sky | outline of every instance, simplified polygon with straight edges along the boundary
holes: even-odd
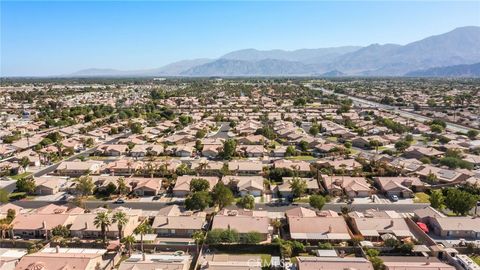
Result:
[[[291,50],[305,48],[317,48],[350,45],[365,46],[374,43],[389,43],[406,44],[433,35],[444,33],[461,26],[480,25],[480,1],[461,2],[431,1],[396,2],[392,1],[310,1],[306,2],[244,1],[240,2],[228,1],[174,1],[86,1],[82,2],[68,1],[10,1],[0,0],[1,29],[0,38],[0,76],[41,76],[69,74],[79,70],[91,68],[109,68],[125,70],[156,68],[175,61],[199,58],[215,58],[232,51],[246,48]]]

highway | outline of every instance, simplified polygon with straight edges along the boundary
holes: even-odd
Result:
[[[424,122],[433,120],[432,118],[401,109],[399,107],[395,106],[388,105],[375,102],[344,94],[336,93],[333,91],[322,88],[318,88],[314,87],[310,84],[306,84],[306,86],[312,89],[321,91],[327,94],[333,94],[342,97],[348,98],[352,100],[355,104],[366,105],[371,107],[380,108],[387,110],[393,111],[403,117],[409,118]],[[465,133],[474,128],[471,128],[449,122],[445,122],[447,123],[447,129],[456,132],[461,132]]]

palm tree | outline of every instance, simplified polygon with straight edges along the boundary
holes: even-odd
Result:
[[[277,235],[280,231],[281,225],[282,227],[282,223],[278,218],[273,220],[272,221],[271,223],[277,233]]]
[[[143,237],[144,235],[152,232],[153,231],[151,225],[146,221],[142,223],[135,229],[135,233],[140,235],[141,247],[142,254],[144,252],[143,241]]]
[[[194,239],[196,245],[197,255],[199,252],[199,248],[203,243],[205,239],[205,235],[204,235],[203,231],[196,231],[192,234],[192,238]]]
[[[114,213],[112,219],[112,223],[117,223],[117,225],[119,233],[119,238],[122,239],[123,237],[123,227],[128,223],[128,219],[126,213],[121,211],[117,211],[119,212]]]
[[[135,237],[133,235],[129,235],[129,236],[124,237],[121,241],[126,247],[128,251],[128,255],[130,256],[131,254],[132,248],[135,242]]]
[[[112,222],[107,211],[103,211],[105,212],[98,212],[94,220],[94,225],[98,228],[100,227],[103,238],[103,242],[106,243],[107,241],[106,231],[107,231]]]

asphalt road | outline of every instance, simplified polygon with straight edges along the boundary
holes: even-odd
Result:
[[[369,209],[384,210],[391,210],[403,213],[409,213],[415,210],[423,208],[430,204],[410,204],[391,203],[383,204],[352,204],[348,205],[343,203],[329,203],[324,206],[323,210],[331,210],[337,212],[341,212],[342,207],[348,207],[353,211],[364,211]],[[150,211],[156,211],[168,205],[167,203],[161,202],[126,202],[122,204],[116,204],[112,202],[102,201],[86,201],[85,205],[87,209],[91,209],[108,205],[108,208],[113,209],[121,206],[126,208],[139,209]],[[284,212],[298,206],[308,206],[308,204],[299,204],[284,206],[272,206],[265,204],[256,204],[256,210],[267,210],[270,212]],[[49,201],[16,201],[12,203],[25,208],[38,208],[53,203]],[[66,202],[55,202],[58,204],[66,204]]]
[[[123,137],[128,136],[131,134],[129,133],[125,134],[122,134],[113,138],[106,142],[101,143],[101,144],[94,147],[75,154],[61,161],[60,161],[33,173],[34,178],[35,177],[40,177],[49,173],[53,172],[58,166],[61,162],[66,161],[72,161],[80,157],[81,156],[87,156],[95,152],[97,148],[101,145],[106,144],[110,144],[114,143]]]
[[[313,89],[321,91],[328,94],[332,94],[343,97],[346,97],[352,100],[356,104],[366,105],[377,108],[381,108],[393,111],[403,117],[407,117],[422,121],[429,121],[433,120],[432,118],[418,114],[403,110],[398,107],[394,106],[387,105],[371,101],[343,94],[333,92],[333,91],[321,88],[315,88],[308,84],[307,86]],[[461,132],[465,133],[472,129],[464,126],[449,122],[447,122],[447,129],[448,129],[454,132]]]

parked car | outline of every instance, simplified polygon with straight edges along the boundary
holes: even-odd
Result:
[[[118,204],[124,204],[125,202],[125,200],[121,198],[119,198],[113,203]]]
[[[396,202],[399,200],[398,196],[396,195],[391,195],[390,198],[391,201]]]

